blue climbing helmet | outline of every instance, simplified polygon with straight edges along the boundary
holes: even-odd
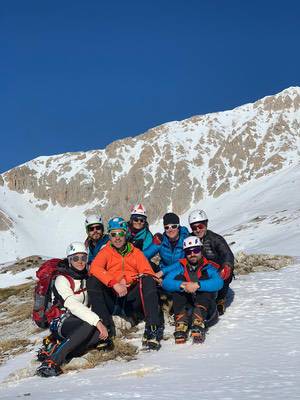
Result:
[[[107,231],[109,232],[113,230],[120,229],[121,229],[126,232],[128,231],[128,227],[126,221],[121,217],[115,217],[111,219],[110,219],[108,223]]]

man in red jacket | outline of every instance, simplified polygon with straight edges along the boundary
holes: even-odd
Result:
[[[224,238],[220,235],[212,231],[207,229],[208,223],[208,218],[204,210],[197,209],[191,212],[188,219],[191,228],[194,235],[200,239],[203,246],[203,255],[208,259],[220,265],[220,274],[224,282],[223,288],[218,292],[217,303],[217,308],[220,316],[225,313],[226,298],[230,284],[233,278],[234,262],[234,256],[229,246]]]
[[[157,278],[148,261],[141,251],[128,242],[127,237],[127,225],[124,219],[120,217],[115,217],[108,222],[108,232],[110,240],[101,251],[97,255],[91,265],[90,272],[90,277],[87,284],[89,296],[92,305],[92,309],[99,317],[108,329],[112,337],[115,331],[112,317],[116,304],[122,302],[122,307],[126,315],[129,316],[136,310],[143,311],[146,323],[143,341],[143,345],[149,349],[153,349],[157,350],[160,348],[159,315],[159,307],[157,289]]]

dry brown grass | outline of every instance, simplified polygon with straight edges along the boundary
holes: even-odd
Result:
[[[114,341],[114,349],[110,351],[100,350],[92,350],[84,356],[84,363],[80,363],[80,367],[76,362],[72,362],[64,367],[64,370],[68,371],[73,370],[77,370],[79,367],[83,369],[89,369],[108,361],[115,360],[121,360],[130,361],[135,359],[139,349],[135,346],[121,339],[117,338]]]
[[[24,303],[14,306],[10,312],[10,321],[13,322],[18,321],[22,321],[31,317],[32,311],[32,302],[26,302],[28,303]]]
[[[6,300],[13,295],[18,297],[18,298],[22,297],[26,297],[33,296],[33,289],[34,285],[33,281],[28,283],[22,284],[17,286],[13,286],[5,288],[1,288],[0,291],[0,303],[4,302]]]
[[[26,351],[26,347],[31,344],[32,344],[30,340],[24,339],[7,339],[5,340],[1,340],[0,343],[0,365],[4,362],[7,357],[7,355],[12,356],[22,353]]]
[[[120,334],[121,337],[123,338],[130,339],[136,336],[137,331],[138,333],[138,329],[137,325],[132,327],[128,329],[123,329],[119,328]]]

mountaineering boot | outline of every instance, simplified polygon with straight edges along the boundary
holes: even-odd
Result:
[[[177,344],[181,344],[186,342],[188,337],[188,325],[189,318],[188,314],[186,310],[182,310],[184,311],[180,313],[175,315],[175,329],[174,336],[176,345]]]
[[[219,315],[223,315],[225,312],[226,307],[225,304],[225,300],[224,298],[222,299],[217,300],[217,308]]]
[[[43,361],[47,359],[55,352],[57,348],[61,343],[60,341],[56,339],[51,335],[48,335],[43,341],[43,347],[40,348],[37,353],[37,360],[42,362]]]
[[[63,373],[62,369],[53,361],[49,359],[44,361],[43,362],[40,367],[37,368],[36,373],[38,375],[42,377],[50,377],[57,376]]]
[[[181,321],[183,322],[178,321],[180,322],[176,322],[174,336],[176,345],[177,344],[182,344],[186,342],[187,341],[188,333],[188,326],[187,322]]]
[[[159,327],[156,325],[147,325],[148,326],[145,326],[144,336],[143,334],[142,344],[145,350],[159,350],[161,346],[160,343],[160,338],[161,334],[159,331]]]
[[[194,318],[192,323],[191,330],[191,336],[193,340],[193,343],[203,343],[205,339],[205,336],[206,328],[203,320],[198,318]]]
[[[114,342],[112,338],[108,338],[104,340],[100,340],[96,347],[97,350],[102,351],[110,351],[114,350]]]

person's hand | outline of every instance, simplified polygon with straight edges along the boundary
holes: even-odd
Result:
[[[232,273],[232,267],[227,264],[224,264],[221,270],[220,271],[220,275],[223,280],[225,280],[229,279]]]
[[[183,282],[185,283],[181,285],[181,286],[185,292],[189,293],[193,293],[197,291],[199,288],[200,287],[198,283],[196,282]]]
[[[155,273],[156,278],[160,279],[160,277],[161,279],[163,275],[163,271],[159,271]]]
[[[107,329],[103,323],[99,320],[96,326],[97,330],[98,328],[99,334],[99,338],[102,340],[104,340],[108,338],[108,333]]]
[[[123,297],[127,295],[127,288],[126,284],[122,283],[116,283],[113,287],[113,288],[119,297]]]
[[[153,236],[153,240],[152,242],[157,245],[160,245],[161,244],[163,239],[163,235],[161,233],[157,233]]]

